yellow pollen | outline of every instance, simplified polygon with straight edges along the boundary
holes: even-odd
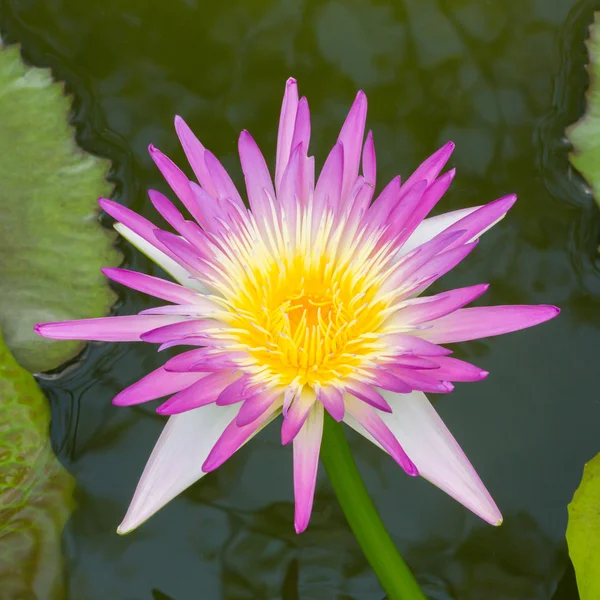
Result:
[[[267,382],[271,385],[300,387],[307,385],[314,387],[343,384],[345,379],[373,365],[379,351],[377,344],[378,329],[385,320],[389,303],[379,292],[378,277],[380,270],[369,263],[370,247],[362,254],[355,249],[343,251],[338,255],[332,250],[321,253],[318,242],[311,246],[310,238],[304,238],[305,243],[293,249],[287,243],[276,258],[262,247],[252,254],[255,259],[236,271],[234,291],[227,295],[230,348],[246,353],[240,367],[252,376],[255,382]]]

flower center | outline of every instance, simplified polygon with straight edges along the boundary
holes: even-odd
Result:
[[[367,366],[374,354],[377,329],[383,321],[382,310],[385,306],[376,297],[377,290],[370,280],[351,268],[336,267],[324,260],[313,263],[305,257],[297,256],[293,261],[273,264],[267,269],[252,273],[239,287],[240,293],[231,303],[235,316],[232,321],[236,339],[236,350],[242,350],[249,357],[241,360],[240,366],[258,380],[270,385],[318,385],[323,386],[339,384],[359,368]]]

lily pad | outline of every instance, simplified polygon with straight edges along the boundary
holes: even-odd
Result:
[[[575,568],[578,587],[581,600],[597,600],[600,596],[600,454],[585,465],[582,481],[573,498],[568,508],[569,517],[567,531],[567,540],[571,559]]]
[[[587,110],[581,119],[567,129],[567,136],[573,146],[574,151],[570,155],[570,160],[573,165],[585,178],[592,187],[596,202],[600,205],[600,11],[594,14],[594,21],[590,28],[590,36],[586,43],[590,61],[588,65],[589,87],[587,94]]]
[[[22,61],[18,47],[12,46],[0,49],[0,211],[0,324],[7,346],[20,364],[33,373],[53,369],[75,355],[83,347],[80,342],[51,341],[36,335],[33,331],[34,324],[41,321],[53,321],[101,316],[108,312],[115,298],[99,268],[120,263],[119,253],[113,248],[114,235],[100,226],[97,216],[97,197],[111,192],[111,187],[106,180],[109,162],[85,153],[75,144],[73,127],[68,122],[71,104],[61,85],[53,81],[49,70],[27,67]]]
[[[0,336],[0,588],[3,598],[40,598],[54,599],[63,597],[61,553],[61,532],[72,508],[73,480],[53,454],[49,437],[50,411],[48,402],[33,377],[14,360]]]

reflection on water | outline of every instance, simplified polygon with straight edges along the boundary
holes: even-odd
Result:
[[[561,581],[567,562],[563,540],[568,504],[585,461],[598,452],[596,377],[581,357],[597,354],[599,287],[597,247],[600,230],[598,213],[582,181],[568,166],[563,129],[580,115],[585,84],[583,37],[595,3],[569,0],[509,0],[499,3],[470,0],[348,0],[238,0],[211,4],[197,0],[143,3],[132,0],[106,0],[100,5],[72,0],[3,0],[2,35],[22,42],[25,56],[37,65],[50,65],[77,95],[76,121],[82,146],[115,159],[119,200],[149,216],[146,187],[166,190],[144,149],[151,141],[183,165],[172,126],[173,114],[180,113],[241,183],[235,151],[237,132],[246,127],[273,158],[278,107],[285,78],[294,74],[312,106],[314,155],[324,158],[358,86],[367,91],[382,183],[399,172],[405,175],[446,139],[458,143],[453,162],[459,173],[441,211],[482,203],[514,191],[521,198],[507,218],[488,234],[468,261],[437,285],[434,291],[487,281],[492,284],[484,303],[554,303],[564,308],[560,318],[543,328],[461,346],[456,354],[492,372],[485,382],[461,386],[437,404],[442,415],[475,464],[506,516],[502,529],[489,528],[426,482],[410,480],[367,441],[350,436],[368,485],[390,531],[434,599],[549,598]],[[131,535],[121,539],[114,532],[163,421],[148,408],[112,408],[110,397],[160,363],[150,347],[99,345],[86,352],[83,367],[44,383],[55,410],[54,437],[63,459],[78,481],[78,507],[64,533],[70,598],[77,600],[192,599],[250,598],[379,600],[383,595],[345,525],[324,478],[320,479],[313,523],[300,538],[292,533],[291,457],[273,428]],[[131,290],[122,295],[122,313],[147,308],[149,301]],[[147,260],[128,251],[126,266],[148,270]]]

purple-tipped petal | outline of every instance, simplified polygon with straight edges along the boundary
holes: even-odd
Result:
[[[344,150],[342,144],[338,142],[334,146],[327,158],[317,181],[314,196],[314,218],[321,222],[323,210],[327,207],[331,208],[337,213],[339,208],[342,189],[344,157]]]
[[[120,316],[58,322],[43,323],[35,325],[34,331],[43,337],[64,340],[115,341],[141,341],[141,336],[148,331],[161,327],[181,322],[182,317],[174,316],[136,315],[132,316]]]
[[[186,287],[169,282],[162,279],[137,272],[119,268],[102,268],[103,274],[112,280],[133,289],[167,301],[182,304],[194,304],[197,300],[202,301],[203,297],[196,292]]]
[[[276,157],[276,170],[275,181],[279,194],[279,186],[288,162],[292,148],[292,140],[294,133],[299,100],[298,99],[298,87],[295,79],[289,78],[287,81],[281,110],[278,133]]]
[[[463,235],[453,243],[454,246],[473,240],[479,237],[502,219],[514,204],[517,200],[517,196],[513,194],[499,199],[477,209],[454,223],[447,228],[446,231],[454,231],[463,230]]]
[[[278,388],[274,388],[251,394],[253,395],[248,394],[240,409],[236,419],[236,423],[238,427],[243,427],[253,422],[266,412],[270,406],[277,402],[280,402],[283,390]]]
[[[302,97],[299,102],[295,123],[291,149],[293,150],[300,145],[301,145],[307,153],[310,141],[311,130],[310,113],[308,103],[306,97]]]
[[[204,159],[207,167],[211,175],[217,198],[223,199],[228,198],[234,201],[240,207],[244,206],[240,195],[236,187],[231,178],[219,160],[210,151],[206,150],[204,154]]]
[[[417,299],[420,301],[411,304],[395,313],[393,318],[399,322],[414,325],[434,320],[453,312],[471,302],[487,291],[489,284],[480,284],[473,286],[452,290],[433,296]]]
[[[519,330],[545,322],[557,316],[561,312],[559,308],[549,305],[511,305],[507,306],[474,307],[462,309],[430,323],[431,327],[419,333],[423,338],[434,343],[454,343],[499,335]]]
[[[342,421],[345,413],[344,395],[342,391],[332,386],[329,386],[324,388],[318,387],[316,391],[317,400],[321,402],[329,414],[338,422]]]
[[[432,393],[450,393],[455,388],[452,384],[446,381],[441,381],[437,379],[437,375],[435,370],[429,370],[421,372],[413,369],[408,369],[400,367],[389,367],[392,374],[407,384],[411,390],[415,390]],[[396,391],[389,387],[381,383],[381,387],[392,391]]]
[[[357,398],[379,410],[386,412],[391,412],[392,410],[389,405],[380,393],[370,385],[358,380],[353,380],[351,379],[346,382],[346,390]]]
[[[225,387],[216,399],[216,405],[223,405],[235,404],[242,401],[244,398],[244,389],[248,381],[248,375],[242,375]]]
[[[237,410],[236,406],[218,407],[214,404],[186,413],[170,417],[147,463],[125,517],[117,531],[121,534],[126,534],[139,526],[180,493],[205,475],[201,467],[212,448],[234,416]]]
[[[453,224],[481,207],[477,206],[446,213],[425,219],[420,223],[412,234],[404,243],[400,249],[398,256],[402,257],[422,245],[427,243],[446,230]]]
[[[142,340],[149,343],[163,343],[192,336],[195,336],[215,327],[217,324],[216,322],[208,319],[191,319],[181,320],[158,327],[145,332],[141,336]]]
[[[174,373],[166,370],[163,365],[122,391],[113,398],[113,404],[119,406],[127,406],[136,405],[148,401],[153,400],[178,392],[190,386],[205,376],[205,374],[196,372]]]
[[[413,185],[418,181],[425,179],[429,184],[434,181],[445,165],[453,152],[455,145],[453,142],[448,142],[421,164],[406,181],[403,187],[409,187]]]
[[[215,402],[217,398],[221,393],[238,375],[234,375],[230,370],[225,371],[220,371],[208,374],[195,383],[170,398],[158,407],[156,413],[163,415],[171,415],[178,414],[198,408]]]
[[[413,335],[405,334],[391,334],[384,337],[387,344],[393,348],[393,354],[395,355],[407,353],[411,353],[423,356],[441,356],[451,354],[452,351],[422,339]]]
[[[209,472],[214,470],[220,466],[227,460],[243,445],[253,437],[265,426],[279,414],[280,405],[272,404],[263,414],[248,425],[238,426],[235,418],[230,422],[221,436],[217,441],[202,466],[203,472]]]
[[[363,91],[359,91],[344,123],[337,141],[343,145],[344,155],[342,193],[342,200],[346,199],[350,193],[358,176],[359,165],[364,135],[367,111],[367,98]]]
[[[364,145],[362,159],[362,171],[366,182],[373,186],[376,186],[376,156],[372,131],[369,131]]]
[[[193,133],[189,127],[181,117],[175,116],[175,128],[181,144],[192,169],[200,185],[206,190],[208,194],[214,197],[218,195],[216,190],[212,182],[212,177],[210,172],[206,165],[204,158],[204,154],[206,150]]]
[[[347,394],[345,398],[346,404],[346,415],[343,419],[351,423],[353,419],[360,424],[394,459],[403,469],[408,475],[415,476],[419,474],[416,467],[406,453],[395,436],[382,419],[379,412],[369,406],[365,403],[351,395]],[[348,419],[349,415],[352,419]]]
[[[420,293],[435,281],[450,271],[470,254],[478,244],[478,240],[444,252],[436,256],[429,261],[422,267],[413,273],[402,292],[402,297],[414,296]]]
[[[245,179],[249,203],[254,216],[259,223],[262,219],[270,219],[270,211],[267,197],[275,198],[275,194],[270,174],[264,158],[258,146],[250,134],[244,130],[240,135],[238,143],[239,154],[243,172]]]
[[[318,462],[323,430],[323,419],[324,415],[323,406],[319,403],[315,403],[312,408],[308,417],[299,433],[295,436],[293,446],[294,477],[295,515],[294,521],[296,533],[301,533],[307,528],[312,511],[318,466]]]
[[[165,155],[152,145],[149,145],[149,152],[156,165],[163,175],[169,185],[190,213],[198,222],[202,222],[202,216],[194,195],[191,189],[189,180],[185,174]]]
[[[473,382],[485,379],[490,374],[476,366],[464,361],[449,357],[438,357],[434,360],[439,364],[439,368],[431,372],[431,376],[435,377],[441,380],[457,382]]]
[[[300,430],[305,422],[315,402],[316,398],[315,393],[309,388],[305,388],[295,399],[284,416],[281,433],[281,441],[284,446],[293,440]]]
[[[485,520],[494,525],[501,525],[502,517],[496,505],[467,458],[424,394],[420,392],[414,392],[409,395],[403,395],[396,398],[391,392],[386,394],[394,409],[393,413],[380,415],[382,419],[398,439],[418,469],[420,474]]]

